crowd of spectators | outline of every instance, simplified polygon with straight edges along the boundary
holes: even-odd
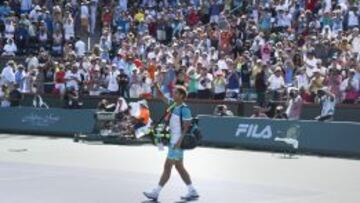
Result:
[[[2,70],[0,82],[2,89],[0,95],[5,95],[9,86],[16,84],[22,93],[45,93],[58,94],[62,98],[77,98],[83,94],[98,95],[103,94],[120,95],[126,98],[151,98],[155,93],[153,84],[160,84],[162,91],[169,97],[176,85],[185,85],[191,98],[225,100],[256,100],[260,106],[265,106],[267,100],[285,100],[288,96],[287,87],[297,88],[304,103],[316,101],[317,90],[327,87],[335,96],[337,102],[356,103],[359,97],[360,82],[360,39],[359,30],[360,2],[353,0],[185,0],[143,0],[137,1],[117,0],[110,1],[94,0],[88,1],[64,0],[60,1],[44,0],[10,0],[1,2],[0,11],[1,55],[23,55],[26,59],[23,65],[10,60]],[[95,33],[100,33],[97,43],[92,46],[86,39],[94,39]]]

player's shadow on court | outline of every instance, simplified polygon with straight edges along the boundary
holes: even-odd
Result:
[[[145,201],[140,202],[142,203],[161,203],[158,201],[152,200],[149,200]]]
[[[152,200],[149,200],[141,202],[142,203],[160,203],[162,202]],[[195,200],[189,201],[182,200],[174,202],[175,203],[185,203],[197,201]]]

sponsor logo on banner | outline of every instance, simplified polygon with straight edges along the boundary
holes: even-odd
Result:
[[[56,123],[60,120],[60,117],[55,116],[51,114],[47,115],[38,115],[34,113],[31,114],[27,116],[25,116],[21,119],[22,123],[28,124],[32,126],[47,127]]]
[[[263,127],[261,127],[257,124],[239,124],[236,133],[237,138],[239,136],[246,135],[244,136],[250,138],[263,139],[271,139],[273,135],[272,129],[270,125],[267,125]]]
[[[298,149],[300,144],[299,139],[301,134],[300,125],[290,125],[286,132],[281,132],[278,134],[283,134],[286,136],[282,136],[280,137],[276,136],[273,141],[282,142],[293,147],[294,149]]]

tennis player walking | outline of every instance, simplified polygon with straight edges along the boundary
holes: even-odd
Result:
[[[192,118],[190,109],[184,102],[187,96],[186,88],[180,86],[175,88],[173,96],[173,101],[166,98],[160,90],[159,85],[155,85],[160,99],[169,105],[173,103],[168,111],[171,113],[169,120],[170,134],[171,134],[170,143],[168,147],[168,151],[167,158],[164,165],[164,169],[157,187],[156,187],[150,192],[144,192],[143,194],[149,199],[157,201],[159,195],[161,190],[169,180],[173,166],[174,166],[187,186],[189,192],[184,196],[180,198],[188,201],[199,198],[199,196],[193,185],[189,174],[185,168],[183,163],[184,151],[180,148],[182,140],[187,130],[190,126],[191,118]],[[181,122],[180,117],[182,117],[182,126]]]

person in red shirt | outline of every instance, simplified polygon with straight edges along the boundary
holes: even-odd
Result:
[[[156,66],[156,61],[153,59],[151,59],[147,70],[149,74],[150,79],[153,81],[155,80]]]
[[[112,19],[112,13],[109,8],[106,8],[105,11],[102,16],[103,27],[106,27],[111,25]]]
[[[312,11],[313,12],[317,4],[318,0],[306,0],[306,9]]]
[[[65,75],[64,66],[62,65],[60,65],[58,70],[56,72],[54,76],[54,81],[55,85],[54,92],[55,94],[59,94],[62,99],[65,93]]]
[[[199,21],[199,17],[195,9],[191,9],[191,10],[188,16],[188,25],[191,26],[195,26]]]
[[[300,91],[300,95],[303,100],[304,103],[314,103],[314,96],[307,90],[303,88],[301,88]]]
[[[232,32],[230,31],[223,31],[225,32],[221,32],[220,37],[220,43],[221,49],[225,51],[225,52],[229,51],[230,47],[230,41],[232,36]]]

